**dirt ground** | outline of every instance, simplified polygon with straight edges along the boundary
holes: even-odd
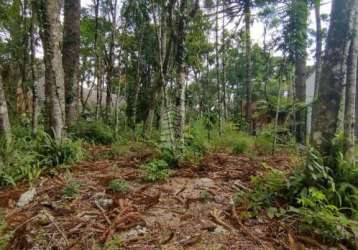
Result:
[[[90,150],[94,160],[81,162],[67,170],[62,170],[57,173],[49,173],[38,179],[33,186],[36,190],[36,195],[32,202],[24,207],[19,208],[16,203],[20,196],[30,188],[28,184],[23,184],[0,191],[0,206],[4,212],[9,229],[14,232],[7,249],[118,249],[193,249],[202,250],[237,249],[292,249],[292,240],[298,241],[293,232],[278,221],[269,219],[263,215],[255,219],[242,219],[239,215],[242,211],[233,205],[233,197],[238,188],[244,189],[250,185],[250,177],[262,173],[267,165],[288,171],[293,164],[289,155],[279,153],[273,156],[255,158],[255,160],[242,156],[220,153],[207,155],[199,165],[185,164],[172,172],[168,181],[161,183],[147,183],[142,180],[143,175],[139,166],[153,157],[150,151],[133,152],[125,156],[112,159],[100,159],[99,155],[110,148],[103,147]],[[113,193],[107,189],[109,181],[115,178],[126,179],[129,183],[129,191],[124,194]],[[69,174],[74,181],[80,182],[79,195],[74,198],[64,198],[63,193]],[[311,245],[304,249],[319,249]]]

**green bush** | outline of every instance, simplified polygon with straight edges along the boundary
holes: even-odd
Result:
[[[144,180],[149,181],[147,182],[165,181],[169,176],[169,171],[167,162],[166,162],[163,160],[152,160],[152,161],[142,166],[142,170],[143,169],[145,173]]]
[[[69,139],[63,139],[62,141],[58,141],[54,139],[47,134],[44,134],[36,138],[35,142],[34,151],[37,152],[39,161],[42,166],[50,166],[48,167],[56,166],[64,164],[68,164],[76,162],[82,159],[84,155],[84,152],[81,145],[81,141],[73,141]]]
[[[341,213],[339,208],[329,202],[323,192],[315,188],[309,188],[307,193],[303,194],[297,199],[299,207],[290,207],[289,212],[296,214],[299,221],[301,230],[308,232],[318,233],[323,239],[330,241],[337,241],[355,238],[354,232],[358,229],[357,223],[350,220],[343,214]]]
[[[101,121],[92,121],[80,120],[70,127],[68,131],[70,136],[77,139],[82,139],[87,141],[88,142],[99,144],[110,144],[114,142],[115,140],[115,135],[112,129]]]
[[[242,136],[244,137],[238,138],[237,142],[233,145],[233,150],[232,148],[233,153],[238,154],[246,154],[251,152],[253,144],[252,139],[246,136]]]
[[[114,192],[123,193],[124,193],[128,192],[129,188],[129,185],[127,181],[120,179],[114,179],[110,181],[108,185],[108,189]]]

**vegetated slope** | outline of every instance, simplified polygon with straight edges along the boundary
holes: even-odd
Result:
[[[294,228],[290,229],[288,225],[284,225],[278,220],[268,218],[263,214],[254,219],[244,219],[238,215],[245,212],[234,206],[233,198],[238,189],[245,191],[250,185],[251,176],[263,174],[268,165],[288,172],[293,163],[289,155],[283,154],[252,159],[244,156],[220,153],[207,155],[198,165],[187,164],[171,171],[169,180],[158,183],[148,183],[143,181],[144,173],[139,166],[152,158],[154,154],[149,149],[130,152],[122,157],[101,159],[111,148],[97,147],[90,150],[95,159],[77,164],[67,171],[41,177],[35,185],[37,194],[31,203],[21,208],[16,207],[16,202],[22,193],[29,189],[26,184],[0,191],[1,205],[4,209],[9,231],[14,231],[6,249],[251,249],[290,249],[294,240]]]

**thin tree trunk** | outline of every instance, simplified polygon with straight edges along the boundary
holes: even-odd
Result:
[[[354,14],[354,25],[348,60],[347,77],[345,100],[344,128],[344,134],[345,156],[347,161],[353,164],[354,162],[354,143],[355,137],[354,133],[355,119],[356,91],[357,77],[358,44],[357,27],[357,20],[356,16],[358,13],[358,0],[355,4],[356,8],[353,12]]]
[[[315,99],[317,98],[318,94],[319,85],[321,69],[322,48],[322,30],[321,23],[320,6],[321,0],[315,0],[314,5],[315,10],[316,28],[316,53],[315,72],[315,94],[314,92]]]
[[[252,79],[251,45],[251,0],[245,0],[244,4],[245,26],[245,55],[246,59],[245,66],[245,76],[246,98],[246,104],[245,111],[246,121],[248,125],[248,129],[250,133],[254,133],[253,129],[252,110],[252,82],[251,77]]]
[[[45,92],[49,94],[49,99],[47,103],[50,116],[49,131],[52,131],[53,135],[56,140],[60,140],[64,137],[65,115],[64,81],[61,52],[60,45],[61,40],[60,17],[60,0],[46,0],[44,8],[44,39],[43,43],[44,47],[45,65],[45,78],[47,91]]]
[[[215,59],[216,67],[215,65],[216,74],[217,94],[217,105],[218,109],[219,125],[219,133],[222,134],[223,132],[223,117],[222,100],[221,87],[222,87],[220,75],[219,51],[219,4],[219,0],[217,0],[216,2],[216,6],[215,27]]]
[[[176,61],[176,89],[175,110],[176,114],[175,119],[175,130],[174,134],[175,138],[175,145],[180,148],[184,145],[184,139],[183,135],[185,122],[185,77],[186,77],[184,64],[185,64],[184,58],[185,50],[184,44],[185,40],[186,12],[185,14],[186,6],[186,0],[181,0],[180,4],[179,11],[176,41],[177,45],[176,50],[175,63]]]
[[[33,3],[32,5],[32,14],[31,18],[30,35],[30,39],[31,59],[31,68],[32,88],[32,123],[31,121],[32,127],[32,134],[35,135],[37,134],[38,122],[38,95],[37,86],[36,75],[35,48],[35,41],[34,32],[36,17],[35,5]]]
[[[226,72],[226,47],[225,27],[225,14],[224,9],[225,11],[225,5],[223,0],[223,7],[222,12],[223,10],[222,19],[222,88],[223,92],[222,95],[223,115],[223,119],[226,120],[227,120],[228,116],[227,103],[227,94],[226,83],[227,79]]]
[[[79,101],[78,94],[79,90],[78,79],[79,65],[80,43],[80,25],[81,5],[80,0],[65,0],[64,5],[64,20],[63,51],[62,62],[63,60],[64,77],[65,91],[66,125],[70,126],[77,117],[78,113],[78,105]]]
[[[355,0],[347,0],[343,1],[339,0],[334,0],[332,6],[331,18],[325,54],[323,61],[321,74],[317,101],[313,104],[313,125],[311,139],[313,145],[318,148],[323,156],[331,156],[331,142],[337,131],[337,125],[339,109],[341,98],[342,89],[345,83],[346,65],[349,47],[351,27],[351,11]]]
[[[4,86],[1,75],[1,70],[0,71],[0,137],[4,137],[7,142],[10,142],[11,138],[11,129],[9,120],[7,104],[5,96],[5,91]]]

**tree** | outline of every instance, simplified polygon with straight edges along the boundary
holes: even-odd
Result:
[[[355,1],[355,7],[352,12],[353,25],[351,37],[349,55],[347,63],[347,74],[345,100],[344,128],[344,134],[345,156],[347,161],[354,164],[354,142],[355,136],[354,132],[355,122],[356,91],[357,78],[358,42],[357,28],[358,28],[357,22],[358,8],[358,1]]]
[[[4,85],[2,80],[1,73],[0,74],[0,136],[3,136],[7,142],[9,142],[11,138],[11,129],[9,120],[7,104],[5,96],[5,92]]]
[[[60,44],[61,42],[60,15],[61,5],[59,0],[42,0],[40,12],[43,28],[43,37],[42,35],[44,51],[45,71],[45,92],[48,94],[46,102],[49,119],[47,126],[49,131],[52,132],[53,136],[56,140],[60,140],[64,137],[65,115],[64,81],[61,52]]]
[[[64,73],[65,95],[66,123],[67,126],[72,125],[71,124],[76,118],[78,111],[78,80],[80,45],[80,17],[81,5],[80,0],[65,0],[64,5],[64,19],[63,52],[62,60]]]
[[[252,116],[253,116],[252,112],[252,75],[251,46],[251,8],[252,4],[251,0],[245,0],[244,3],[243,7],[245,23],[245,75],[246,97],[245,113],[246,119],[247,125],[248,123],[249,132],[252,133],[254,132]]]
[[[350,39],[350,34],[353,21],[351,17],[353,4],[357,1],[353,0],[342,1],[340,0],[334,0],[332,5],[331,18],[324,58],[323,61],[317,101],[313,104],[313,123],[311,139],[312,144],[320,151],[323,156],[330,156],[332,148],[331,142],[337,131],[337,125],[339,109],[341,98],[342,90],[345,83],[347,63],[346,63],[348,55]]]
[[[305,140],[305,127],[306,114],[304,106],[306,97],[306,60],[307,38],[308,16],[308,4],[307,0],[294,0],[289,2],[288,11],[288,21],[284,30],[285,36],[286,49],[288,53],[290,61],[294,65],[295,71],[294,91],[295,111],[294,115],[295,119],[295,126],[294,130],[297,142],[304,144]]]

